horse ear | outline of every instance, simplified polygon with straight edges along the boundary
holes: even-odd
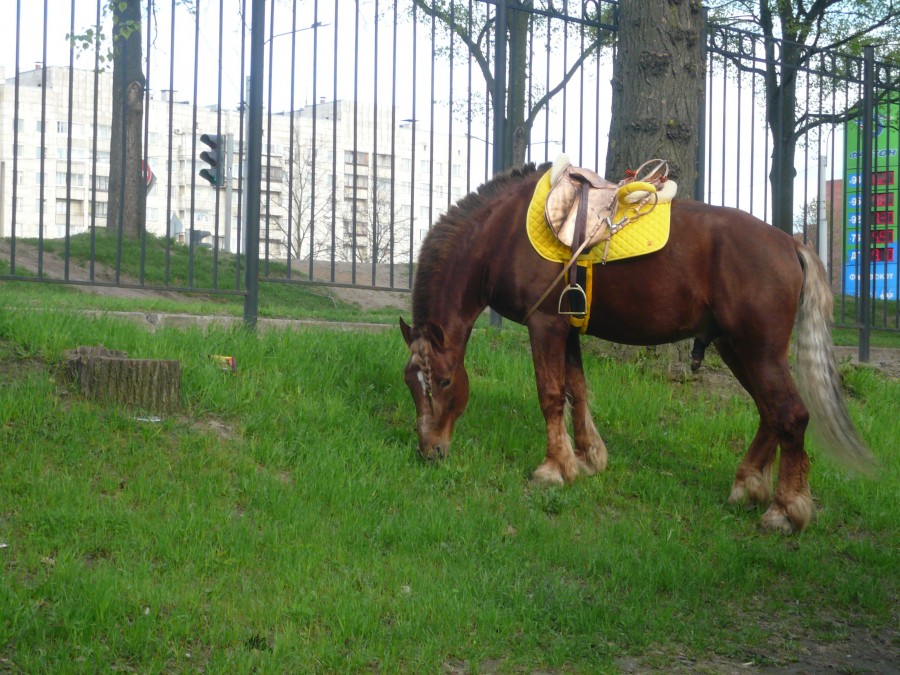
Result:
[[[412,340],[411,335],[411,328],[404,320],[401,315],[399,319],[400,329],[407,346],[409,346]]]
[[[440,325],[432,321],[428,321],[426,325],[433,344],[436,348],[443,350],[444,348],[445,336],[443,330]]]

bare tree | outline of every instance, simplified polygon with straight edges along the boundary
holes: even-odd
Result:
[[[389,180],[378,178],[372,188],[371,215],[371,230],[370,234],[371,248],[370,259],[380,264],[409,262],[409,245],[411,234],[411,222],[409,206],[398,206],[392,184]]]
[[[580,70],[585,61],[594,56],[612,32],[591,26],[584,26],[586,41],[580,46],[581,52],[575,62],[569,65],[559,81],[545,89],[533,84],[529,89],[528,52],[534,42],[534,25],[531,20],[536,10],[548,16],[562,16],[551,0],[507,0],[507,14],[508,74],[504,72],[507,82],[504,116],[504,166],[521,166],[524,162],[534,123],[550,102]],[[495,75],[491,58],[492,39],[496,18],[490,14],[488,3],[469,3],[471,10],[452,0],[415,0],[415,17],[448,31],[465,46],[481,72],[491,98],[495,87]],[[584,7],[592,7],[605,14],[611,14],[613,6],[599,3],[586,3]],[[609,16],[595,16],[598,23]]]
[[[331,248],[330,237],[332,214],[336,204],[334,179],[322,160],[324,154],[299,127],[294,130],[290,155],[286,171],[289,182],[289,213],[287,219],[282,219],[278,228],[288,245],[291,257],[295,259],[320,259],[329,257]]]
[[[367,188],[359,188],[356,192],[357,197],[365,194],[365,199],[357,199],[354,214],[354,205],[348,200],[344,201],[339,220],[343,226],[337,234],[336,258],[340,260],[382,264],[395,264],[408,262],[411,233],[411,220],[408,206],[399,204],[389,178],[379,178],[373,183],[366,183]]]
[[[708,4],[717,20],[761,33],[765,39],[766,63],[759,67],[736,61],[737,68],[763,76],[766,116],[772,137],[772,168],[769,176],[773,198],[773,224],[790,234],[793,228],[795,156],[798,143],[809,131],[822,125],[839,123],[859,115],[858,108],[815,116],[798,106],[806,95],[802,93],[798,100],[798,84],[805,69],[813,67],[824,50],[839,50],[858,55],[865,44],[878,44],[878,57],[889,63],[900,64],[900,41],[895,27],[900,19],[900,6],[893,0],[816,0],[812,2],[787,2],[783,0],[712,0]],[[887,85],[895,89],[900,85],[899,76]]]

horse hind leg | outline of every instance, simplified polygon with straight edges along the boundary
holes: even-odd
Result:
[[[771,502],[773,489],[772,484],[772,468],[776,457],[778,441],[773,429],[767,424],[764,416],[760,414],[759,426],[755,435],[737,470],[728,501],[733,504],[749,502],[760,505],[767,505]],[[744,388],[756,400],[751,383],[745,372],[743,365],[728,342],[723,339],[718,339],[714,343],[721,357]]]
[[[571,407],[571,415],[575,444],[575,455],[579,471],[587,475],[593,475],[604,470],[609,462],[607,449],[595,425],[589,410],[587,385],[584,375],[579,332],[575,329],[571,329],[567,338],[565,376],[567,398]]]
[[[741,381],[753,397],[760,414],[760,428],[737,473],[732,495],[740,498],[741,485],[751,498],[757,476],[764,483],[763,492],[770,484],[771,465],[774,461],[776,445],[780,447],[778,477],[773,501],[760,520],[764,530],[788,533],[799,532],[805,528],[812,516],[813,505],[808,483],[809,460],[804,447],[804,439],[809,417],[790,372],[786,357],[772,357],[763,352],[756,353],[754,359],[741,358],[733,351],[729,356],[737,360]]]

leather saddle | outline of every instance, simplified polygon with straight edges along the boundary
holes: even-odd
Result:
[[[565,154],[561,154],[553,164],[550,174],[551,187],[545,202],[544,214],[550,229],[564,246],[571,250],[572,255],[559,274],[525,316],[526,321],[568,273],[568,280],[559,297],[558,313],[580,318],[583,332],[586,328],[589,315],[590,303],[585,287],[590,288],[589,276],[584,272],[586,281],[580,281],[577,260],[583,252],[604,241],[608,244],[601,261],[605,263],[610,238],[629,223],[651,212],[657,204],[672,201],[677,190],[676,182],[668,180],[668,164],[666,160],[650,160],[617,184],[608,181],[589,169],[573,167]]]
[[[610,182],[589,169],[572,166],[566,155],[561,154],[551,168],[551,188],[545,203],[545,217],[549,226],[561,243],[579,253],[607,240],[627,223],[651,211],[657,203],[671,201],[677,189],[675,181],[667,181],[668,163],[664,160],[649,160],[633,174],[618,183]]]

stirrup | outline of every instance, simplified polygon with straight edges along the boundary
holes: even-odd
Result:
[[[574,316],[582,318],[586,315],[587,307],[587,298],[584,290],[579,284],[575,283],[569,285],[564,288],[560,295],[558,306],[558,314],[563,315]],[[563,301],[567,298],[569,293],[574,293],[576,297],[581,299],[585,311],[579,311],[563,310]],[[570,308],[573,303],[569,301]]]

